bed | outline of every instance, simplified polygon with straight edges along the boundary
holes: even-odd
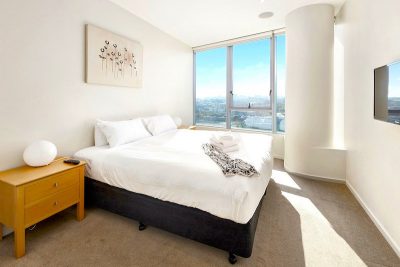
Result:
[[[218,166],[205,154],[201,147],[216,132],[208,131],[179,129],[113,148],[106,146],[85,148],[76,153],[75,157],[86,161],[86,193],[87,201],[105,209],[139,221],[141,231],[147,225],[156,227],[228,251],[230,263],[236,262],[236,256],[251,257],[255,231],[263,199],[272,171],[271,144],[272,137],[262,134],[238,133],[240,141],[240,150],[229,154],[232,158],[239,158],[252,164],[261,175],[250,177],[237,176],[225,177]]]

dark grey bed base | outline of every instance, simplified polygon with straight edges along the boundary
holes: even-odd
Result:
[[[184,206],[174,203],[161,200],[141,194],[131,192],[120,188],[114,187],[90,178],[86,177],[85,186],[85,197],[87,202],[109,211],[131,218],[140,222],[139,230],[144,230],[147,225],[156,227],[181,236],[215,247],[229,252],[229,260],[232,264],[236,262],[236,255],[243,257],[250,257],[252,253],[253,243],[259,215],[263,200],[262,198],[253,216],[247,224],[236,223],[230,220],[220,218],[204,211],[194,208]]]

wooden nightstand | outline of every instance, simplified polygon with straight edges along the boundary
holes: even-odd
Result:
[[[17,258],[22,257],[25,253],[25,229],[73,205],[77,204],[77,221],[84,219],[84,168],[86,163],[82,161],[79,165],[74,165],[63,163],[64,158],[59,158],[47,166],[37,168],[26,166],[0,172],[0,222],[5,225],[14,229],[15,255]],[[0,223],[0,239],[2,236],[2,227]]]

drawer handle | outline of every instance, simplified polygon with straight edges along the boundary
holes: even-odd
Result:
[[[59,186],[58,182],[55,182],[54,185],[55,189],[56,188]]]
[[[58,201],[55,201],[54,204],[54,206],[57,206],[58,205]]]

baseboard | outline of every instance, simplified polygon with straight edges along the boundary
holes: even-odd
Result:
[[[343,179],[330,177],[318,176],[313,175],[304,173],[300,173],[291,171],[285,166],[284,167],[285,171],[289,173],[290,174],[296,175],[301,177],[313,180],[323,181],[335,183],[345,184],[347,182]]]
[[[400,247],[393,239],[382,224],[380,222],[378,219],[373,213],[362,199],[361,197],[349,181],[346,181],[346,185],[352,193],[356,199],[363,208],[375,225],[398,256],[399,258],[400,256]]]
[[[13,233],[13,229],[7,227],[3,225],[3,237],[4,237],[12,233]]]
[[[284,160],[284,155],[273,154],[272,157],[277,159]]]

